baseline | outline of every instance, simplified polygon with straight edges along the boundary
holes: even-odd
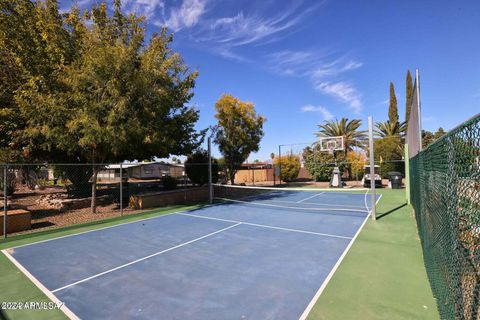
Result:
[[[49,290],[19,262],[8,252],[8,248],[0,251],[14,264],[16,268],[20,270],[30,281],[34,283],[37,288],[43,292],[50,300],[56,304],[56,306],[60,306],[59,309],[70,319],[76,320],[80,318],[73,313],[64,303],[57,298],[53,292]]]

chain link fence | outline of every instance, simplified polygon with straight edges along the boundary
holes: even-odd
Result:
[[[149,163],[109,164],[0,164],[1,175],[0,180],[1,208],[3,209],[0,215],[0,235],[32,232],[143,212],[155,208],[176,205],[207,203],[208,199],[208,164],[174,164],[157,162]]]
[[[424,260],[433,293],[436,299],[441,319],[480,319],[480,157],[480,114],[459,126],[418,154],[410,160],[410,174],[411,200],[414,208],[424,256]]]

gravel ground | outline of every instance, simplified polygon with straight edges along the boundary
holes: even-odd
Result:
[[[120,210],[118,204],[108,203],[102,203],[97,206],[97,213],[92,214],[89,206],[73,209],[59,209],[39,204],[38,201],[42,195],[59,193],[66,194],[66,190],[62,188],[46,188],[42,190],[30,190],[26,188],[18,188],[14,195],[8,199],[9,209],[24,209],[30,211],[32,216],[32,229],[14,234],[20,234],[36,232],[40,231],[82,223],[114,217],[120,216]],[[133,210],[126,207],[123,211],[123,215],[130,215],[146,211],[144,210]]]

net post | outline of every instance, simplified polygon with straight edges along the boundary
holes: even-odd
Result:
[[[408,153],[409,155],[408,147],[408,143],[405,143],[404,151],[405,163],[404,161],[405,169],[405,180],[406,194],[406,198],[407,204],[411,204],[410,191],[410,169],[409,158]]]
[[[213,202],[213,193],[212,176],[212,172],[211,145],[211,137],[208,137],[208,183],[209,203],[212,204]]]
[[[5,164],[4,169],[4,178],[3,184],[4,204],[4,210],[3,229],[3,234],[5,240],[7,237],[7,215],[8,211],[7,196],[7,174],[8,166],[9,165]]]
[[[120,200],[120,213],[122,217],[123,215],[123,163],[120,163],[120,194],[119,192]]]
[[[370,176],[371,198],[371,212],[370,212],[372,220],[376,220],[376,199],[375,182],[374,159],[374,155],[373,126],[373,120],[372,116],[368,116],[368,123],[369,145],[369,149],[370,171]]]

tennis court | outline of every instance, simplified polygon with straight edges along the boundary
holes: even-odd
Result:
[[[175,213],[4,250],[5,255],[53,300],[65,302],[63,311],[72,318],[116,318],[209,319],[297,319],[306,316],[368,217],[369,209],[366,192],[325,192],[317,190],[281,189],[215,186],[216,204],[189,211]]]

